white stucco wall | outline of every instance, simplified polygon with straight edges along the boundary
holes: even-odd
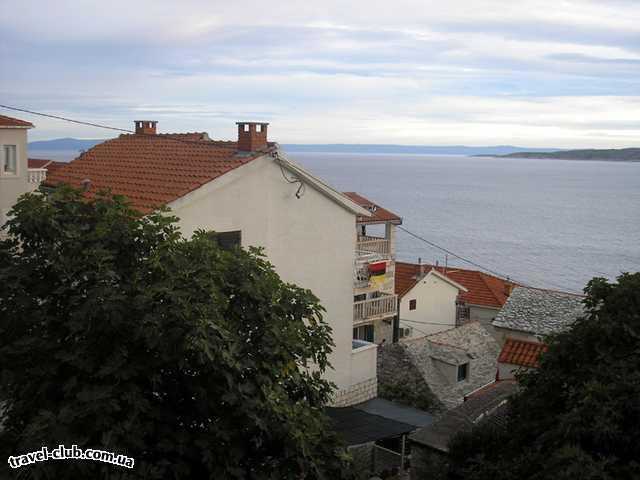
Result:
[[[187,237],[200,228],[221,231],[242,230],[242,246],[263,246],[270,261],[283,279],[309,289],[318,297],[326,310],[325,319],[333,329],[334,351],[330,360],[334,369],[326,375],[341,389],[347,389],[351,384],[353,296],[353,269],[355,252],[356,232],[354,228],[356,216],[307,184],[301,199],[294,197],[299,185],[286,182],[277,164],[269,157],[261,157],[224,175],[168,205],[179,218],[182,231]],[[375,349],[372,365],[371,377],[375,377]],[[366,375],[358,373],[358,378]]]
[[[456,299],[459,292],[458,288],[432,274],[428,274],[402,297],[400,304],[400,327],[410,327],[414,329],[410,338],[417,338],[449,329],[455,327],[456,311]],[[409,310],[409,301],[416,298],[416,310]],[[420,322],[433,322],[425,324],[409,322],[404,320],[412,320]]]
[[[6,220],[6,215],[16,201],[19,196],[31,190],[27,181],[28,172],[27,153],[27,129],[21,128],[0,128],[0,225],[4,224]],[[3,145],[16,145],[17,175],[8,175],[3,173],[4,157],[4,152]]]

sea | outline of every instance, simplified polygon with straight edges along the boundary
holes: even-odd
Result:
[[[640,162],[585,161],[573,160],[479,157],[456,155],[374,154],[289,152],[288,156],[340,191],[355,191],[402,217],[402,229],[397,231],[397,259],[405,261],[426,263],[485,270],[531,286],[580,293],[592,277],[603,277],[613,280],[623,272],[640,271]],[[74,151],[34,151],[32,156],[68,161],[78,154]]]
[[[341,191],[356,191],[377,204],[401,216],[403,230],[397,231],[397,258],[404,261],[428,263],[476,269],[482,268],[530,286],[580,293],[592,277],[603,277],[613,280],[623,272],[640,271],[640,163],[627,162],[502,158],[441,155],[293,153],[289,157]]]

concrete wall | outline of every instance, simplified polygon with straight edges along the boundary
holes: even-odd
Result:
[[[263,246],[268,258],[283,280],[311,290],[319,299],[326,310],[325,319],[333,330],[334,350],[330,358],[333,369],[326,376],[341,389],[348,391],[352,385],[351,377],[353,309],[353,271],[356,238],[355,215],[337,204],[307,184],[301,199],[294,197],[299,185],[287,183],[274,159],[266,156],[255,160],[224,175],[169,205],[179,218],[182,232],[189,237],[198,228],[222,231],[242,230],[242,246]],[[376,373],[374,360],[370,377],[375,382]],[[365,376],[365,372],[359,372],[357,378]]]
[[[19,196],[31,190],[27,181],[28,175],[27,150],[27,129],[11,128],[0,128],[0,226],[4,224],[7,219],[6,215],[15,203]],[[3,145],[16,145],[16,151],[17,171],[16,175],[4,174],[3,170],[4,162],[4,152]]]
[[[413,327],[413,332],[409,338],[418,338],[455,327],[456,313],[456,298],[459,292],[457,288],[434,275],[428,274],[402,297],[400,304],[400,327]],[[409,310],[409,304],[412,299],[416,299],[416,310]],[[408,322],[404,320],[413,320],[417,322],[433,322],[430,324]]]

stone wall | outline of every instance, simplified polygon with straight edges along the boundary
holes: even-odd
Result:
[[[377,387],[378,383],[377,377],[372,378],[356,384],[347,389],[338,391],[334,396],[331,406],[336,407],[344,407],[361,403],[376,397],[378,389]]]
[[[412,362],[411,357],[407,354],[405,345],[401,343],[386,344],[378,348],[377,366],[378,376],[378,395],[383,398],[405,404],[432,413],[440,412],[442,406],[428,386],[420,372]]]

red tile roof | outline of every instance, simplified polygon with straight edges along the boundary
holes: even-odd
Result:
[[[11,117],[0,115],[0,127],[26,127],[30,128],[34,127],[32,123]]]
[[[360,206],[366,209],[372,213],[372,217],[357,216],[356,222],[364,224],[372,224],[386,222],[390,222],[396,224],[402,224],[402,218],[395,214],[383,208],[366,198],[355,192],[343,192],[343,194],[350,198],[353,201]]]
[[[519,340],[507,336],[504,344],[498,359],[498,363],[504,363],[529,367],[538,367],[541,354],[545,352],[548,348],[545,344],[541,343]]]
[[[450,267],[445,270],[444,267],[438,267],[423,264],[425,273],[434,269],[466,288],[469,292],[460,292],[461,299],[472,305],[495,308],[501,308],[505,303],[508,297],[508,293],[514,284],[503,279],[479,271]],[[417,282],[420,265],[402,262],[396,262],[395,271],[395,293],[401,296],[408,292]]]
[[[71,162],[49,173],[45,182],[48,186],[63,183],[79,188],[85,179],[91,180],[90,189],[86,195],[91,197],[101,190],[109,189],[115,194],[125,195],[139,212],[146,213],[181,197],[218,177],[264,154],[259,152],[246,155],[237,155],[237,142],[212,141],[204,133],[189,133],[187,134],[135,135],[126,134],[99,144],[90,149]]]
[[[51,162],[52,164],[52,160],[46,159],[40,159],[28,158],[28,168],[43,168],[47,167]]]

